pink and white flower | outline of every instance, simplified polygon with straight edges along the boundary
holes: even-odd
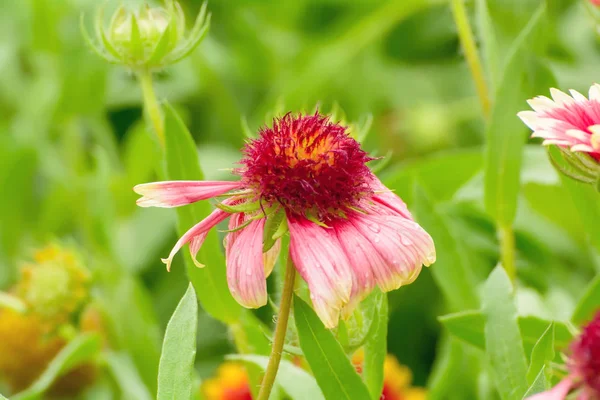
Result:
[[[274,120],[272,128],[264,127],[256,138],[245,145],[241,167],[233,170],[241,179],[237,182],[207,181],[176,181],[149,183],[136,186],[133,190],[142,195],[137,204],[143,207],[175,207],[215,197],[225,197],[216,210],[181,237],[167,258],[163,260],[169,268],[175,254],[187,243],[194,259],[209,230],[227,218],[231,217],[225,243],[228,285],[234,298],[245,307],[256,308],[267,304],[266,280],[272,269],[280,248],[280,237],[289,230],[290,238],[290,255],[299,273],[308,285],[315,310],[327,328],[336,327],[340,316],[349,315],[357,304],[377,285],[386,292],[415,281],[423,265],[428,266],[435,261],[435,249],[431,237],[415,222],[403,201],[384,186],[365,164],[372,160],[361,148],[359,143],[349,136],[345,127],[331,122],[325,115],[288,115]],[[278,229],[264,229],[267,224]],[[272,237],[264,237],[266,231]]]
[[[543,145],[549,145],[553,144],[572,151],[586,153],[597,162],[600,161],[600,85],[594,84],[589,90],[589,98],[574,90],[570,90],[570,95],[554,88],[550,89],[552,99],[545,96],[539,96],[527,101],[534,111],[523,111],[517,114],[525,124],[533,130],[532,137],[544,138]]]

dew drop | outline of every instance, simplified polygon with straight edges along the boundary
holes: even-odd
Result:
[[[373,239],[375,243],[379,243],[381,239],[380,238],[378,235],[373,238],[375,239]]]
[[[246,274],[247,276],[251,276],[252,274],[252,270],[249,268],[246,269]]]
[[[402,234],[400,234],[400,240],[403,245],[408,246],[412,245],[413,243],[413,241],[409,238],[406,236]]]
[[[370,223],[369,222],[368,227],[371,231],[375,233],[379,233],[381,230],[381,228],[379,224],[375,223]]]
[[[426,260],[428,264],[433,264],[436,260],[436,256],[435,252],[431,252],[426,256]]]

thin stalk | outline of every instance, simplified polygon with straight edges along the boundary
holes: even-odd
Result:
[[[286,335],[290,311],[292,303],[292,297],[294,290],[294,285],[296,270],[291,257],[288,254],[288,259],[279,309],[273,342],[269,360],[257,399],[258,400],[268,400],[274,384],[281,358]]]
[[[139,79],[143,95],[144,105],[145,111],[153,126],[155,132],[162,147],[164,147],[165,143],[164,125],[160,107],[153,86],[152,76],[151,72],[147,70],[143,70],[137,74]]]
[[[487,84],[476,44],[473,36],[473,32],[469,21],[463,0],[451,0],[454,19],[457,27],[459,37],[472,77],[474,81],[483,113],[486,118],[489,116],[491,105]]]
[[[514,282],[516,278],[515,251],[515,241],[514,232],[512,226],[508,225],[509,226],[501,226],[500,229],[501,255],[501,262],[507,274],[512,282]]]

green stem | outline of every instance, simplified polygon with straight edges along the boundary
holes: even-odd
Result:
[[[514,282],[516,278],[515,251],[515,241],[514,232],[511,226],[501,226],[500,229],[501,255],[501,262],[506,272],[510,279]]]
[[[459,38],[476,87],[477,92],[483,113],[486,118],[489,116],[491,105],[486,81],[482,66],[469,21],[463,0],[452,0],[452,7],[455,23],[457,27]]]
[[[145,110],[153,126],[162,147],[165,145],[164,126],[160,107],[153,87],[152,76],[151,72],[148,70],[143,70],[138,73],[139,82],[141,86],[143,95]]]
[[[292,303],[292,297],[294,290],[294,285],[296,270],[290,255],[288,255],[288,259],[279,309],[272,347],[268,365],[266,369],[264,378],[263,378],[257,400],[268,400],[274,384],[281,358],[286,335],[290,311]]]

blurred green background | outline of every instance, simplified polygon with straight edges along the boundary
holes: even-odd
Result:
[[[238,159],[246,123],[253,132],[280,112],[319,109],[324,113],[339,105],[348,120],[363,123],[372,117],[372,127],[364,146],[373,154],[390,158],[380,177],[414,209],[414,184],[427,193],[435,212],[432,229],[453,238],[450,250],[447,241],[438,244],[438,257],[446,263],[459,259],[468,264],[476,282],[481,282],[498,261],[498,243],[494,223],[484,210],[482,182],[484,123],[469,71],[462,55],[450,6],[443,0],[214,0],[209,3],[212,19],[210,34],[189,58],[155,75],[158,96],[176,106],[197,142],[201,165],[208,179],[231,179],[228,171]],[[133,185],[155,180],[155,165],[161,160],[142,114],[141,93],[133,75],[124,68],[107,64],[85,47],[78,26],[82,12],[90,25],[98,2],[90,0],[29,0],[0,2],[0,288],[9,289],[19,277],[19,266],[34,250],[55,239],[79,248],[93,274],[94,297],[106,314],[111,346],[129,356],[142,382],[154,391],[157,358],[165,325],[188,284],[180,258],[168,274],[161,261],[176,240],[173,211],[136,208]],[[525,148],[518,213],[515,225],[519,277],[517,299],[520,314],[567,320],[583,287],[600,267],[598,254],[584,229],[584,219],[540,146],[532,145]],[[415,283],[390,294],[389,351],[412,369],[417,386],[433,385],[444,370],[444,356],[452,345],[436,317],[458,309],[426,268]],[[584,92],[597,79],[600,54],[594,24],[578,1],[552,1],[546,28],[548,46],[539,54],[541,62],[554,73],[560,89],[574,88]],[[197,364],[201,376],[209,376],[225,354],[233,351],[230,337],[222,324],[205,315],[200,318]],[[493,1],[508,33],[520,15],[529,17],[540,1]],[[443,398],[483,398],[489,384],[484,372],[455,381],[455,391]],[[192,22],[201,2],[186,0],[180,2]],[[114,385],[104,378],[97,385]],[[108,1],[107,11],[118,4]]]

